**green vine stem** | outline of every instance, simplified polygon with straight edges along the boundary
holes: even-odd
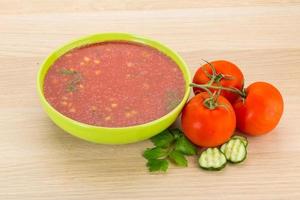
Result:
[[[204,72],[209,79],[210,79],[206,84],[202,84],[190,83],[190,86],[193,87],[199,88],[205,91],[209,94],[210,97],[208,98],[203,102],[206,107],[210,109],[215,109],[218,105],[217,100],[222,90],[231,92],[236,94],[240,96],[244,99],[246,98],[246,93],[244,89],[240,90],[236,88],[232,87],[223,87],[219,82],[223,79],[231,80],[235,78],[234,76],[229,75],[225,75],[217,72],[213,64],[207,61],[202,59],[205,62],[209,65],[212,71],[212,74],[208,73],[208,71],[204,68],[203,67]],[[214,89],[218,91],[213,93],[212,93],[210,89]],[[215,83],[218,85],[213,85],[213,83]]]
[[[197,89],[198,88],[205,90],[210,96],[213,96],[213,94],[206,86],[206,84],[203,85],[201,84],[190,83],[191,88],[192,87],[196,87],[195,85],[197,85]]]
[[[190,83],[191,88],[192,87],[196,87],[202,89],[206,88],[204,89],[207,91],[209,89],[213,89],[222,90],[229,91],[239,95],[244,98],[246,97],[246,96],[245,92],[240,90],[236,88],[228,87],[218,86],[207,84],[200,84]]]

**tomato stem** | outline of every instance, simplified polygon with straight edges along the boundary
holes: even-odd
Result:
[[[194,86],[194,84],[198,86],[197,87],[203,89],[204,90],[211,96],[213,96],[212,92],[206,87],[206,84],[202,85],[193,83],[190,83],[191,88],[192,87],[195,87],[197,86]]]
[[[190,83],[191,88],[192,87],[195,87],[203,89],[207,91],[207,90],[211,89],[215,89],[229,91],[239,95],[244,98],[246,97],[246,96],[245,92],[242,91],[236,88],[230,87],[216,86],[208,84],[200,84]]]
[[[211,80],[207,83],[211,85],[214,81],[215,82],[216,79],[218,79],[218,75],[213,65],[209,62],[203,59],[202,60],[207,63],[210,67],[212,71],[212,74],[208,73],[208,72],[205,67],[204,65],[203,67],[203,71],[204,71],[206,75],[206,76]]]
[[[223,79],[231,80],[235,78],[234,76],[230,75],[225,75],[221,73],[217,73],[217,72],[213,64],[203,59],[202,60],[207,63],[210,68],[211,68],[212,74],[208,73],[208,72],[205,67],[206,66],[203,66],[203,70],[206,75],[210,80],[205,84],[202,84],[190,83],[190,86],[193,87],[199,88],[205,91],[209,94],[210,97],[204,100],[203,104],[209,109],[212,110],[219,106],[223,106],[224,105],[219,105],[217,101],[220,94],[222,90],[232,92],[239,95],[244,99],[245,99],[246,95],[245,89],[241,90],[233,87],[223,87],[220,82]],[[212,93],[210,89],[213,89],[218,90],[213,93]],[[215,83],[218,85],[213,85],[213,83]]]
[[[217,73],[215,67],[212,65],[213,64],[209,62],[203,59],[201,59],[205,62],[211,67],[212,71],[212,76],[215,77],[217,76]]]

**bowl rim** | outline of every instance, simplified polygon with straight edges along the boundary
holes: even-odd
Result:
[[[175,114],[180,107],[187,102],[190,94],[190,89],[189,85],[191,82],[191,77],[190,72],[188,66],[178,53],[167,46],[156,40],[146,37],[134,34],[121,32],[108,32],[104,33],[100,33],[92,34],[76,38],[68,42],[61,45],[49,54],[44,60],[40,66],[37,76],[37,89],[40,100],[45,105],[53,112],[57,115],[75,125],[86,128],[91,129],[121,130],[126,129],[132,129],[146,127],[153,125],[162,121]],[[120,39],[118,38],[109,40],[99,41],[99,43],[117,41],[132,42],[152,47],[161,52],[166,56],[173,60],[181,71],[185,81],[185,91],[184,96],[178,105],[169,112],[161,117],[146,123],[136,125],[120,127],[109,127],[92,125],[77,121],[64,115],[54,108],[46,99],[43,90],[44,80],[47,73],[46,71],[43,75],[44,67],[48,71],[51,66],[52,65],[48,66],[47,63],[55,54],[61,54],[57,57],[59,57],[70,51],[72,49],[81,47],[85,45],[95,44],[98,42],[89,42],[89,39],[95,37],[102,37],[100,36],[123,37],[128,37],[131,39]],[[179,62],[176,61],[163,51],[167,51],[169,54],[173,54]],[[62,54],[60,53],[63,49],[69,47],[71,48]],[[77,44],[80,40],[82,44]],[[154,47],[153,44],[157,46],[158,47]]]

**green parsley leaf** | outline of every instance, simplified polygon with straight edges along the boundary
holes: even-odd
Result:
[[[76,88],[77,90],[76,85],[72,84],[68,84],[66,88],[67,93],[68,92],[72,92],[76,90]]]
[[[180,129],[176,128],[177,129],[172,129],[171,131],[174,136],[175,139],[177,139],[183,136],[183,133]]]
[[[168,162],[167,160],[163,159],[150,159],[149,161],[148,159],[147,166],[150,172],[159,171],[161,171],[166,172],[168,168],[169,163]]]
[[[144,152],[143,154],[144,158],[149,159],[147,160],[152,159],[156,159],[161,158],[167,156],[168,150],[166,149],[164,149],[160,147],[155,147],[153,148],[147,148]]]
[[[197,149],[196,148],[186,137],[182,135],[182,136],[177,139],[176,143],[175,150],[180,152],[186,155],[195,155],[197,153]]]
[[[170,153],[169,156],[169,157],[176,165],[184,167],[187,167],[188,163],[187,165],[187,159],[185,157],[181,152],[177,151],[174,151]]]
[[[197,150],[195,146],[184,136],[183,132],[179,129],[173,129],[169,130],[167,129],[161,133],[151,139],[151,140],[155,146],[154,148],[150,148],[146,149],[143,155],[148,161],[147,166],[150,172],[155,171],[166,171],[169,165],[168,160],[172,161],[175,164],[179,166],[186,167],[188,164],[187,160],[184,155],[195,155]]]
[[[67,92],[72,92],[77,90],[77,86],[81,81],[82,78],[80,74],[75,71],[73,71],[69,70],[69,72],[66,69],[65,73],[69,73],[71,73],[66,75],[73,75],[71,81],[70,80],[67,86],[66,89]],[[72,73],[74,74],[71,74]]]
[[[62,68],[59,72],[64,75],[73,75],[77,73],[77,71],[64,68]]]
[[[166,147],[170,146],[170,145],[174,140],[174,138],[170,131],[167,129],[165,130],[161,133],[151,138],[151,140],[155,146],[160,147],[166,148]]]

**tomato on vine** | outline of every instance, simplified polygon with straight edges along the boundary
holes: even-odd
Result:
[[[234,111],[230,103],[227,99],[220,95],[213,95],[209,92],[201,92],[192,98],[185,106],[182,112],[181,123],[184,134],[190,139],[193,143],[202,147],[214,147],[222,144],[229,140],[233,133],[235,129],[236,124],[236,120]]]
[[[256,82],[247,87],[245,91],[245,96],[238,99],[236,101],[233,105],[236,115],[237,124],[237,128],[244,133],[254,136],[262,135],[267,133],[274,129],[279,122],[283,112],[284,104],[283,99],[279,91],[272,85],[268,83],[264,82]]]
[[[216,61],[208,62],[204,65],[199,68],[196,72],[193,79],[193,83],[198,84],[204,84],[214,86],[221,86],[231,88],[235,88],[242,91],[244,82],[244,77],[240,69],[234,64],[228,61],[222,60],[218,60]],[[238,95],[229,91],[224,90],[220,92],[222,96],[223,96],[232,103],[238,98]],[[194,93],[196,94],[205,90],[202,89],[197,87],[193,87]],[[210,87],[210,91],[214,92],[215,90],[214,88]]]

